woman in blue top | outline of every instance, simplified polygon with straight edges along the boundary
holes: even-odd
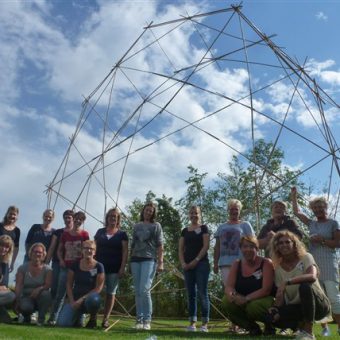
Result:
[[[96,248],[95,241],[86,240],[82,244],[82,259],[78,262],[74,263],[68,271],[66,290],[69,303],[64,305],[58,317],[57,325],[67,327],[80,326],[80,319],[82,313],[90,313],[90,318],[86,326],[88,328],[95,328],[97,321],[97,314],[99,310],[101,301],[100,294],[104,284],[104,268],[102,264],[94,259]]]
[[[208,282],[210,267],[207,255],[207,252],[209,248],[209,234],[207,226],[201,224],[201,214],[200,207],[196,206],[192,206],[189,211],[189,217],[191,222],[190,226],[182,230],[179,242],[179,259],[183,269],[188,298],[188,302],[189,318],[190,324],[187,328],[188,331],[196,331],[197,313],[197,292],[201,300],[202,320],[202,325],[200,329],[203,332],[208,332],[208,327],[210,304],[208,294]]]
[[[113,308],[119,279],[124,275],[128,256],[128,238],[126,233],[120,229],[121,214],[117,208],[113,208],[107,211],[105,219],[105,227],[98,230],[94,238],[97,246],[96,259],[104,265],[105,273],[105,280],[106,292],[102,327],[106,328],[109,327],[109,317]]]

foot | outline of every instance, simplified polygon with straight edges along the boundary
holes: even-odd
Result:
[[[104,319],[102,322],[102,328],[106,328],[105,329],[109,327],[110,325],[110,323],[108,319]]]
[[[327,326],[323,328],[322,327],[321,336],[327,337],[331,336],[331,332],[328,326]]]
[[[301,330],[297,336],[294,338],[297,340],[314,340],[316,339],[314,335],[302,330]]]
[[[200,328],[200,331],[206,333],[208,333],[209,332],[208,327],[206,324],[204,326],[203,324]]]
[[[194,332],[198,329],[196,329],[196,325],[190,325],[186,327],[186,330],[190,332]]]
[[[86,328],[92,329],[97,327],[97,320],[93,318],[92,320],[91,317],[86,326]]]
[[[151,330],[151,323],[149,322],[145,322],[143,325],[143,329],[146,330]]]
[[[135,328],[137,330],[142,330],[143,328],[143,323],[139,322],[136,322],[135,326],[132,328]]]

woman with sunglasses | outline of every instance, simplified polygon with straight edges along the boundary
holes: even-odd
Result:
[[[104,268],[102,264],[94,259],[96,249],[96,245],[95,241],[87,240],[82,243],[82,259],[78,262],[75,263],[69,268],[67,276],[66,291],[68,299],[68,303],[64,305],[57,319],[57,325],[64,327],[80,327],[81,323],[80,319],[82,314],[86,313],[90,314],[90,318],[85,328],[95,328],[97,325],[97,314],[99,310],[101,302],[100,293],[102,291],[104,283]]]
[[[313,333],[313,323],[326,317],[330,312],[330,305],[329,301],[320,285],[318,278],[319,269],[312,255],[306,251],[304,244],[300,241],[296,235],[288,231],[280,231],[273,236],[270,245],[270,250],[275,269],[275,283],[278,288],[273,306],[269,310],[268,317],[275,327],[282,328],[290,328],[294,330],[299,330],[296,338],[302,340],[316,339]]]

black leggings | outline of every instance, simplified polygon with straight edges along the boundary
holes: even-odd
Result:
[[[317,286],[310,283],[301,283],[299,287],[299,291],[301,303],[299,304],[293,304],[280,306],[278,309],[280,317],[278,321],[274,323],[274,326],[281,328],[290,328],[294,329],[298,328],[298,324],[303,321],[306,322],[313,322],[316,320],[320,320],[326,316],[330,313],[330,303],[324,292],[317,287]]]

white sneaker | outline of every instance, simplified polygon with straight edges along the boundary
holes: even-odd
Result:
[[[139,322],[136,322],[135,326],[133,328],[137,330],[142,330],[143,328],[143,323]]]
[[[298,340],[314,340],[316,339],[314,335],[306,332],[302,330],[301,330],[298,335],[297,335],[295,339]]]
[[[195,325],[189,325],[191,326],[187,326],[186,329],[188,332],[195,332],[197,330]]]
[[[206,333],[210,332],[209,331],[207,325],[203,325],[200,327],[200,331]]]
[[[147,322],[143,324],[143,329],[146,330],[151,330],[151,324],[148,322]]]
[[[37,322],[37,318],[38,320],[37,315],[37,313],[35,312],[31,314],[31,322],[32,324],[36,324]]]

